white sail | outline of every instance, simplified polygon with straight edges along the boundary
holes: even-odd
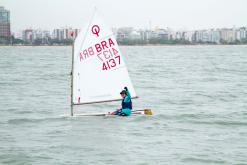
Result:
[[[97,12],[95,12],[87,27],[82,28],[74,43],[74,52],[73,56],[74,60],[73,69],[73,93],[72,98],[73,104],[82,104],[98,102],[110,101],[117,100],[121,99],[120,92],[124,87],[128,87],[129,90],[132,97],[136,97],[136,93],[131,82],[127,69],[117,43],[110,28],[105,25]]]

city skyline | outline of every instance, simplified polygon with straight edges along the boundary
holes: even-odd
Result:
[[[158,44],[219,44],[247,44],[247,27],[235,28],[212,29],[191,31],[171,31],[168,29],[155,29],[151,30],[140,29],[136,29],[132,27],[121,27],[123,28],[113,29],[114,34],[119,44],[128,45],[135,45]],[[23,31],[22,36],[16,43],[22,44],[41,45],[58,45],[65,45],[72,44],[72,42],[76,37],[80,30],[71,28],[62,28],[58,29],[54,29],[53,31],[49,31],[38,29],[27,29]]]
[[[161,28],[171,27],[175,30],[191,30],[217,28],[227,28],[247,26],[247,23],[245,19],[247,16],[247,10],[245,10],[245,6],[247,6],[247,2],[243,0],[230,0],[226,1],[220,0],[216,2],[212,0],[205,1],[199,0],[189,0],[185,2],[177,0],[173,1],[167,0],[162,1],[156,0],[143,2],[138,0],[133,2],[129,0],[115,4],[113,0],[100,1],[98,0],[93,0],[89,2],[82,2],[75,0],[67,1],[69,0],[55,0],[51,2],[47,0],[36,0],[38,1],[24,0],[20,1],[14,0],[1,0],[0,6],[3,6],[12,13],[10,14],[11,24],[11,30],[15,33],[28,28],[38,29],[38,28],[50,30],[53,29],[67,26],[68,27],[80,28],[89,18],[92,14],[93,8],[96,6],[107,22],[113,27],[122,27],[151,28],[157,26]]]

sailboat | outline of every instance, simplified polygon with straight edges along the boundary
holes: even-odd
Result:
[[[128,87],[128,89],[131,94],[132,98],[137,98],[137,95],[130,78],[122,55],[120,51],[116,40],[113,33],[110,29],[104,22],[99,14],[96,9],[94,13],[87,26],[81,28],[80,32],[76,38],[73,45],[72,57],[71,92],[71,116],[104,116],[109,114],[98,113],[86,114],[75,114],[73,107],[76,105],[91,104],[121,100],[122,99],[119,93],[124,87]],[[142,110],[137,110],[137,114],[141,114],[143,112],[149,112]]]

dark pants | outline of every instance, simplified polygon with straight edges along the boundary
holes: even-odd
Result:
[[[122,109],[120,109],[116,111],[116,115],[121,116],[126,116],[128,115],[123,112],[122,113]]]

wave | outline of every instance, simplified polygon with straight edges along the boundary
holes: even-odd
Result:
[[[212,125],[227,126],[247,126],[247,122],[235,121],[191,121],[191,123],[198,124]]]
[[[206,159],[198,158],[188,157],[190,158],[185,158],[181,160],[184,162],[199,163],[216,164],[225,164],[227,163],[223,160],[218,160]]]
[[[39,123],[51,121],[55,122],[53,121],[59,121],[64,119],[61,117],[51,117],[49,118],[22,118],[14,119],[10,119],[6,122],[9,124],[18,124],[33,123]]]
[[[238,118],[237,119],[238,115],[229,114],[225,116],[226,115],[208,114],[173,114],[175,115],[167,114],[159,114],[155,115],[155,114],[152,116],[141,116],[134,118],[134,122],[152,121],[152,123],[156,125],[160,125],[164,123],[173,122],[178,122],[194,124],[209,125],[228,126],[247,126],[247,122],[243,119],[245,118]]]

